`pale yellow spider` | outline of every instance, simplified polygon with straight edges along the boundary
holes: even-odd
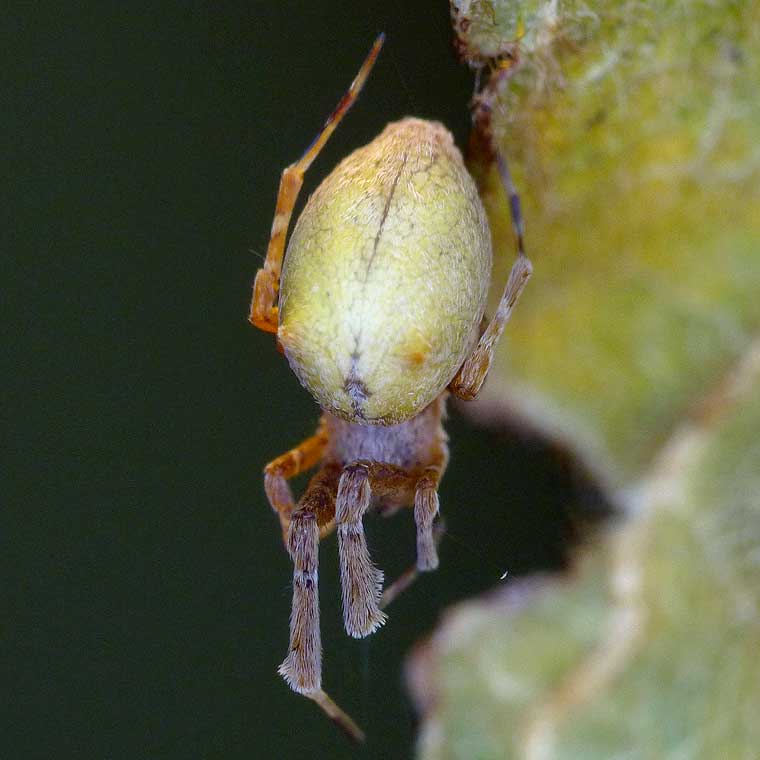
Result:
[[[448,130],[440,123],[409,118],[388,125],[376,139],[345,158],[310,197],[292,233],[283,267],[285,241],[292,212],[305,173],[363,87],[385,38],[380,35],[352,84],[305,155],[282,173],[266,261],[256,275],[250,320],[256,327],[274,334],[294,372],[324,410],[317,433],[265,467],[265,493],[280,518],[285,544],[294,564],[290,648],[279,672],[293,689],[317,702],[351,737],[362,738],[361,730],[322,690],[318,594],[318,541],[337,527],[345,629],[352,637],[367,637],[387,620],[382,608],[420,571],[434,570],[438,564],[434,523],[439,510],[438,486],[449,458],[442,421],[447,393],[469,400],[477,395],[488,373],[495,345],[532,270],[523,251],[518,202],[503,164],[518,234],[518,256],[492,322],[481,332],[492,267],[491,234],[479,195]],[[371,561],[361,521],[371,506],[386,514],[413,504],[417,535],[416,566],[383,592],[383,574]],[[320,465],[299,502],[294,502],[287,479]]]

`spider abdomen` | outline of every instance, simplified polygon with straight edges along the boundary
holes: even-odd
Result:
[[[479,195],[448,130],[439,123],[409,118],[388,125],[378,138],[344,159],[311,196],[295,227],[287,251],[281,279],[279,339],[295,374],[325,410],[354,423],[393,425],[415,416],[443,391],[473,347],[486,302],[492,260],[490,231]]]

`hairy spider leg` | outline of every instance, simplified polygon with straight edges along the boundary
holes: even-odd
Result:
[[[291,518],[287,539],[287,549],[294,563],[292,612],[290,623],[290,645],[289,652],[279,671],[293,689],[301,693],[308,693],[321,688],[321,648],[319,622],[318,587],[318,546],[320,538],[320,527],[330,523],[334,516],[336,491],[339,472],[339,468],[322,468],[311,480],[307,489]]]
[[[318,591],[318,549],[321,530],[329,528],[333,521],[340,466],[326,465],[314,476],[291,519],[287,539],[287,548],[294,563],[292,612],[291,610],[289,652],[278,671],[291,688],[312,700],[354,741],[364,741],[364,733],[350,716],[337,705],[321,687],[321,645]]]
[[[336,519],[338,539],[342,596],[345,630],[351,637],[360,638],[371,634],[386,621],[387,617],[379,608],[383,582],[383,573],[372,563],[363,528],[363,518],[370,506],[371,498],[370,474],[377,471],[380,465],[371,461],[357,461],[346,466],[341,475],[336,504]],[[393,475],[403,477],[405,473],[402,468],[392,468]]]
[[[532,273],[532,264],[526,255],[520,254],[514,264],[494,317],[480,339],[473,352],[465,361],[450,384],[449,389],[454,395],[464,400],[472,400],[477,396],[490,369],[496,345],[511,314],[513,308]]]
[[[286,168],[282,173],[267,253],[263,268],[259,269],[255,279],[249,321],[263,331],[276,334],[278,330],[278,307],[277,303],[286,238],[293,209],[303,183],[304,175],[344,116],[356,100],[372,69],[385,39],[382,32],[376,39],[369,53],[348,90],[343,96],[318,135],[299,160]]]
[[[408,471],[398,465],[368,461],[356,462],[344,467],[338,462],[328,459],[311,480],[295,510],[286,479],[315,466],[324,454],[329,438],[324,418],[316,434],[269,464],[265,471],[267,494],[278,512],[286,537],[286,546],[294,563],[293,588],[289,653],[278,670],[292,688],[313,700],[347,735],[356,740],[364,739],[360,728],[321,688],[321,645],[318,592],[318,544],[338,525],[338,533],[345,619],[348,632],[365,630],[369,633],[386,619],[381,610],[412,584],[421,569],[432,569],[437,563],[436,547],[443,532],[440,522],[434,526],[428,539],[426,535],[438,510],[436,488],[447,462],[448,454],[443,433],[436,439],[429,466]],[[414,504],[418,535],[418,555],[415,564],[392,583],[381,597],[382,573],[371,563],[360,519],[369,507],[370,495],[391,505],[390,514],[399,503]],[[344,526],[336,519],[337,503],[343,498]],[[419,551],[429,541],[433,547]]]
[[[473,352],[465,361],[450,384],[448,389],[456,396],[465,400],[474,399],[478,394],[490,369],[496,345],[511,315],[512,310],[532,273],[532,265],[525,253],[524,244],[524,226],[519,195],[514,185],[506,159],[500,151],[496,150],[496,159],[500,177],[509,201],[510,213],[516,238],[517,256],[495,314],[489,325],[481,336]]]
[[[438,462],[427,467],[416,482],[414,502],[414,517],[416,528],[416,566],[419,571],[424,572],[435,570],[438,566],[439,562],[437,551],[437,545],[433,532],[434,522],[439,513],[439,505],[438,486],[444,472],[448,455],[445,449],[438,455]]]
[[[443,521],[434,519],[439,515],[439,499],[437,490],[448,461],[448,450],[444,436],[440,441],[433,458],[434,463],[423,469],[421,475],[412,473],[408,476],[410,485],[414,488],[413,501],[417,549],[415,562],[385,588],[379,603],[379,607],[382,611],[414,583],[420,573],[436,569],[438,565],[437,549],[445,530]]]
[[[347,633],[356,638],[370,635],[388,618],[381,610],[416,578],[417,572],[433,570],[438,566],[437,545],[440,538],[434,535],[433,525],[439,509],[438,485],[445,469],[448,458],[448,451],[443,436],[436,443],[428,466],[411,470],[392,464],[373,461],[357,461],[345,467],[341,476],[336,505],[336,521],[338,535],[344,622]],[[362,522],[373,498],[381,503],[389,499],[391,504],[406,503],[414,506],[417,541],[417,555],[413,573],[411,568],[392,584],[389,593],[382,594],[383,574],[371,561]]]

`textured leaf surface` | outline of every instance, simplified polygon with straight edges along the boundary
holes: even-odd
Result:
[[[466,9],[484,24],[503,24],[503,38],[512,39],[522,18],[521,69],[499,98],[494,125],[521,191],[535,273],[510,323],[496,372],[474,414],[493,415],[499,408],[522,417],[576,450],[630,515],[580,560],[572,577],[521,583],[452,611],[412,665],[413,685],[427,717],[420,744],[423,757],[670,758],[760,757],[760,480],[760,97],[760,5],[756,3],[550,3],[524,5],[473,3]],[[485,177],[498,247],[511,260],[512,239],[496,177]]]

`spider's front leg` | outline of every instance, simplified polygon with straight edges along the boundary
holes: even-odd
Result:
[[[295,512],[291,516],[287,539],[287,549],[294,563],[293,584],[293,598],[290,625],[290,640],[289,653],[278,670],[293,690],[308,695],[321,689],[321,646],[318,591],[318,548],[321,529],[328,525],[333,518],[335,509],[335,496],[339,471],[336,467],[324,467],[311,481]]]
[[[278,670],[291,688],[312,700],[354,741],[364,741],[364,734],[351,717],[338,706],[321,687],[321,646],[318,589],[318,550],[320,535],[330,531],[335,512],[335,501],[340,473],[339,465],[326,464],[312,479],[289,523],[286,545],[294,563],[292,608],[290,622],[290,641],[288,654]]]

